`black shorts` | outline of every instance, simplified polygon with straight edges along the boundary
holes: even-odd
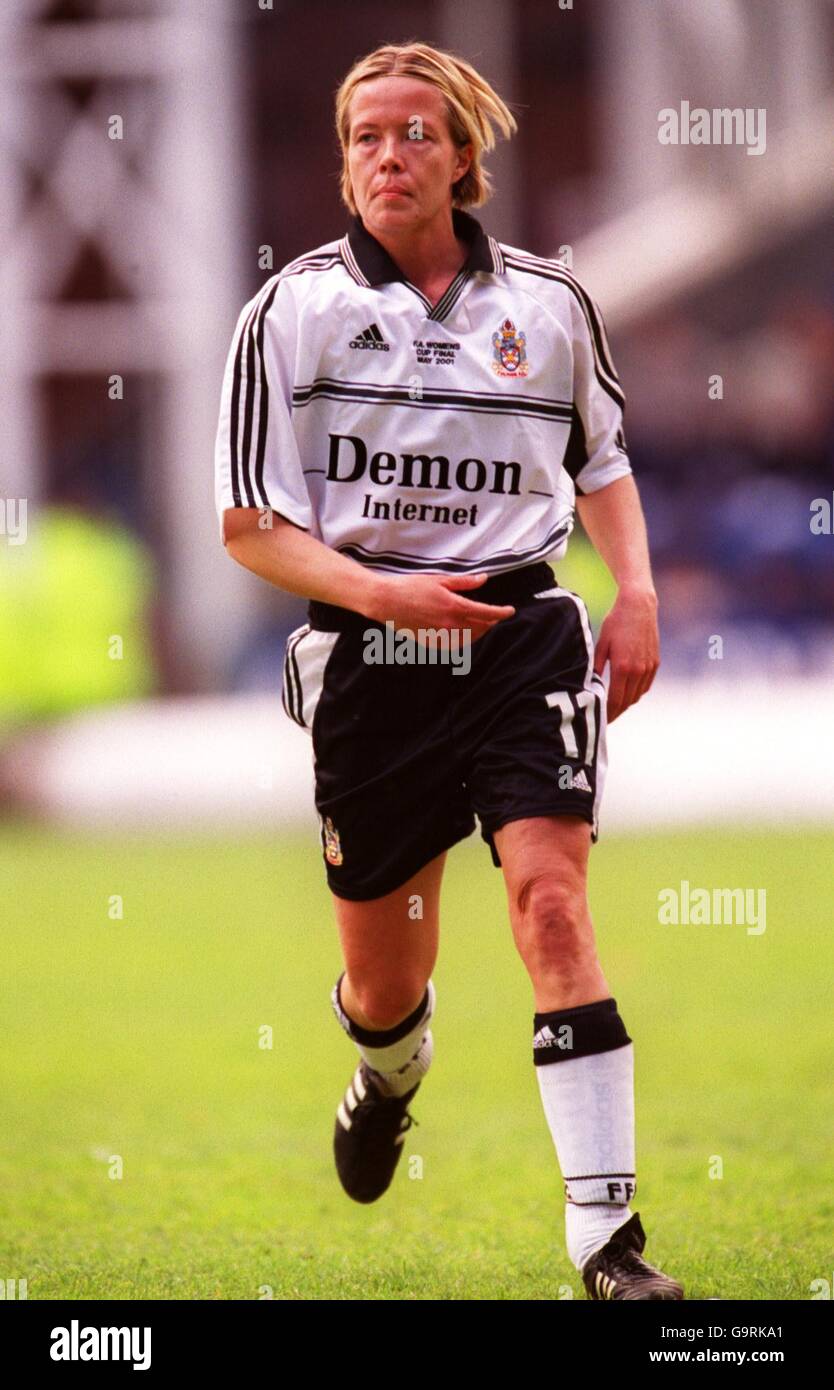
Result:
[[[517,611],[467,648],[453,649],[448,664],[429,664],[422,649],[423,664],[370,664],[367,658],[374,641],[377,655],[384,651],[385,627],[350,611],[314,601],[309,605],[309,621],[288,637],[284,666],[283,701],[287,714],[312,735],[316,805],[328,885],[335,895],[352,901],[377,898],[400,886],[433,858],[473,832],[477,818],[496,867],[501,866],[492,835],[507,822],[525,817],[570,814],[590,822],[594,841],[605,769],[606,683],[593,672],[593,639],[583,599],[559,587],[548,564],[541,562],[488,580],[470,595],[480,601],[513,604]],[[393,629],[388,629],[388,656],[392,655]]]

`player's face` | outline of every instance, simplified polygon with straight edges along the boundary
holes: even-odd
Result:
[[[451,186],[466,172],[471,161],[471,145],[459,151],[450,137],[443,94],[431,84],[408,76],[385,76],[360,83],[351,102],[348,147],[348,164],[356,205],[368,230],[395,232],[427,223],[451,205]]]

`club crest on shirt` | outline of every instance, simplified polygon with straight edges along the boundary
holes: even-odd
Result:
[[[343,855],[340,844],[339,835],[335,829],[330,818],[326,817],[323,823],[325,842],[325,857],[330,864],[336,866],[341,865],[343,861]]]
[[[510,318],[506,318],[502,323],[499,330],[492,334],[493,358],[491,365],[495,375],[513,377],[527,377],[529,370],[529,364],[526,352],[526,334],[518,331]]]

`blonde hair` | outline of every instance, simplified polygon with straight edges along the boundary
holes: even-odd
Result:
[[[482,162],[484,153],[494,149],[496,126],[507,139],[517,130],[517,124],[509,108],[484,78],[465,59],[413,40],[403,45],[384,45],[356,62],[342,82],[336,94],[335,112],[337,132],[342,150],[343,162],[340,189],[342,200],[353,214],[357,213],[348,166],[349,114],[351,101],[360,83],[380,76],[399,75],[420,78],[439,89],[444,96],[450,135],[457,148],[472,144],[472,160],[468,171],[452,187],[452,204],[456,207],[477,207],[486,202],[492,191],[492,184]]]

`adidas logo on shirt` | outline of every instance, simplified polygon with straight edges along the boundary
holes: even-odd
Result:
[[[377,324],[373,323],[349,343],[350,349],[390,351],[390,346],[384,340]]]

